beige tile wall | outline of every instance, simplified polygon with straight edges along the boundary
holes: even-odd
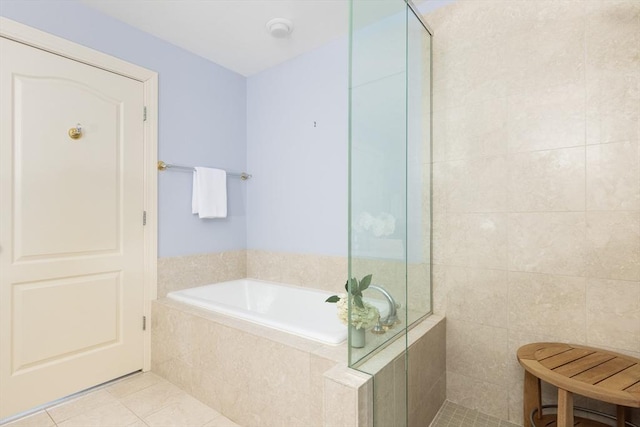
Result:
[[[345,281],[348,276],[348,257],[266,251],[247,250],[247,277],[325,290],[343,294]],[[387,289],[400,305],[409,305],[409,321],[412,322],[427,314],[430,310],[431,293],[429,288],[430,272],[429,264],[411,264],[407,267],[404,262],[397,261],[355,258],[353,262],[354,275],[360,278],[367,274],[373,274],[373,282]],[[368,298],[384,300],[384,296],[374,291],[366,293]],[[410,298],[405,299],[407,291],[405,284],[408,275]]]
[[[247,271],[247,255],[245,250],[214,253],[208,253],[174,257],[158,258],[158,298],[162,298],[169,292],[217,282],[245,278]]]
[[[347,257],[251,250],[242,250],[162,258],[158,258],[158,298],[164,297],[169,292],[212,283],[249,277],[259,279],[338,292],[342,291],[347,275]]]
[[[245,250],[162,258],[158,259],[158,298],[164,297],[168,292],[228,280],[240,279],[246,277],[325,290],[338,293],[344,292],[344,286],[348,273],[348,257],[253,250]],[[374,282],[386,287],[401,304],[405,298],[405,275],[408,274],[411,287],[410,309],[418,314],[414,317],[418,318],[429,311],[431,297],[428,286],[430,270],[428,264],[410,264],[407,271],[403,262],[362,259],[355,259],[354,270],[366,274],[373,273],[375,278]],[[373,298],[383,299],[373,291],[369,296]]]
[[[373,274],[372,282],[386,289],[398,303],[404,308],[408,308],[409,324],[429,312],[431,308],[430,304],[431,296],[429,285],[430,281],[430,267],[428,263],[412,264],[406,264],[402,261],[358,258],[353,258],[352,263],[352,273],[359,279],[368,274]],[[365,295],[369,298],[384,300],[384,298],[380,293],[373,291],[367,291]]]
[[[252,250],[247,250],[247,277],[270,281],[325,290],[332,292],[343,292],[347,275],[347,257],[310,254]]]
[[[542,340],[567,341],[608,348],[640,357],[640,3],[636,0],[459,0],[426,16],[433,28],[434,212],[434,311],[447,315],[447,399],[516,423],[521,423],[522,371],[515,359],[516,348],[525,343]]]

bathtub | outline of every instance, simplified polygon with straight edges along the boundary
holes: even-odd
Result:
[[[250,311],[247,307],[267,312],[272,311],[282,314],[291,306],[303,308],[286,323],[319,325],[333,323],[340,332],[344,341],[347,329],[337,320],[335,304],[323,303],[330,292],[254,280],[237,280],[173,293],[172,297],[153,300],[151,306],[151,370],[188,392],[199,400],[243,426],[277,427],[288,426],[320,427],[330,425],[345,425],[345,419],[354,420],[349,426],[370,425],[375,407],[384,414],[394,414],[399,410],[394,399],[373,406],[371,390],[373,384],[367,374],[346,368],[347,343],[340,345],[321,343],[318,338],[303,339],[286,327],[272,333],[263,326],[224,313]],[[423,418],[409,425],[428,425],[445,397],[444,352],[444,319],[431,316],[409,331],[407,338],[415,357],[437,368],[424,370],[423,362],[405,366],[404,339],[386,348],[372,363],[371,374],[386,369],[381,375],[386,380],[407,382],[404,371],[409,368],[408,386],[412,389],[431,390],[425,399],[410,404],[410,414],[431,414],[431,418]],[[213,290],[212,294],[226,295],[223,303],[204,302],[206,290]],[[320,306],[326,314],[322,319],[307,306]],[[210,311],[196,307],[204,304],[216,306],[222,310]],[[291,291],[296,299],[292,302],[278,300]],[[381,305],[386,310],[386,300],[366,300]],[[306,302],[299,301],[298,291],[307,296]],[[254,317],[264,317],[265,313],[258,313]],[[434,403],[429,405],[419,404],[425,401]]]
[[[212,284],[168,293],[168,298],[219,313],[234,317],[330,345],[339,345],[347,339],[347,328],[338,319],[335,305],[324,301],[334,293],[307,288],[253,279],[242,279]],[[366,299],[370,303],[375,305],[383,317],[388,309],[383,301]]]

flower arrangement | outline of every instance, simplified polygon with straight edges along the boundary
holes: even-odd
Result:
[[[362,278],[360,282],[354,277],[345,283],[345,290],[352,295],[351,302],[351,325],[358,329],[365,329],[375,325],[379,317],[379,312],[377,308],[370,304],[362,300],[362,292],[368,288],[371,282],[372,275],[370,274]],[[337,303],[338,313],[338,317],[344,325],[349,325],[349,299],[347,294],[342,294],[329,297],[325,302],[333,303]]]

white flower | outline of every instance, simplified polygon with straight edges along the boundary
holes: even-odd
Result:
[[[358,232],[367,231],[373,226],[375,219],[370,213],[366,212],[362,212],[358,217],[358,218],[353,224],[354,229]]]
[[[366,302],[363,302],[365,308],[360,308],[354,303],[352,298],[351,309],[351,324],[357,329],[368,328],[373,326],[377,323],[379,316],[379,312],[376,307]],[[338,295],[340,299],[337,303],[338,313],[338,317],[344,325],[349,325],[348,316],[348,299],[346,293]]]
[[[356,232],[362,232],[369,231],[376,237],[381,237],[393,234],[395,230],[396,220],[391,214],[384,212],[381,213],[376,217],[367,212],[362,212],[358,217],[358,219],[353,223],[353,227]]]
[[[396,219],[390,213],[383,212],[377,217],[382,224],[382,235],[386,236],[394,233],[396,224]]]

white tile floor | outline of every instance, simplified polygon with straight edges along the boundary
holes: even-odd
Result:
[[[3,425],[3,427],[131,427],[240,427],[216,411],[192,397],[184,391],[151,372],[133,375],[95,390],[73,399],[45,409],[27,417]]]

